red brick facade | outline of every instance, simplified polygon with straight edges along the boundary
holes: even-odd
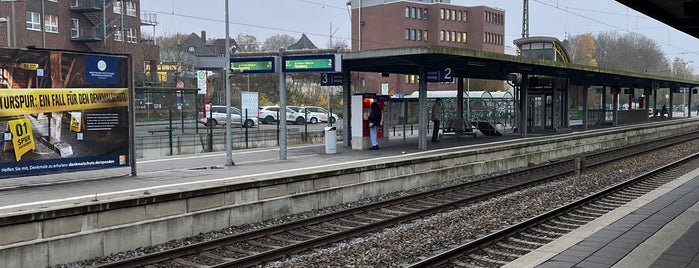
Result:
[[[504,35],[505,23],[503,10],[483,6],[469,7],[440,3],[432,3],[417,1],[398,1],[381,4],[371,4],[358,8],[359,1],[352,1],[352,51],[431,45],[448,46],[483,51],[504,53]],[[358,91],[381,93],[381,83],[388,83],[389,94],[401,93],[409,94],[418,89],[418,81],[416,76],[391,74],[387,77],[372,73],[352,73],[352,82]],[[456,84],[441,84],[429,83],[429,89],[455,89]]]
[[[94,5],[101,1],[81,0],[26,0],[22,1],[0,1],[0,17],[8,18],[11,24],[10,39],[12,47],[31,47],[53,49],[62,49],[75,51],[132,54],[135,68],[135,81],[145,81],[144,64],[150,62],[157,63],[159,59],[159,47],[142,43],[140,29],[142,24],[139,0],[120,1],[106,0],[103,7],[101,3]],[[0,46],[7,47],[7,23],[0,23]],[[124,28],[124,33],[119,41],[118,33],[120,28]],[[123,17],[118,11],[122,9]],[[74,27],[76,21],[78,27]],[[106,24],[106,30],[102,29]]]

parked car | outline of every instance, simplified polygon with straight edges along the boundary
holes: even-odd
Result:
[[[304,110],[309,112],[309,118],[309,123],[314,124],[318,122],[326,122],[335,123],[339,117],[338,115],[334,113],[330,114],[327,110],[321,107],[315,106],[306,106],[301,108],[305,109]],[[312,114],[314,115],[310,116]]]
[[[204,116],[203,113],[200,117],[198,121],[206,126],[210,121],[212,128],[219,124],[226,125],[226,106],[217,106],[215,105],[211,107],[211,118],[207,118],[209,115]],[[231,125],[240,125],[247,128],[256,126],[258,122],[256,117],[250,117],[243,123],[244,119],[241,110],[235,107],[230,107],[231,115]]]
[[[263,106],[259,108],[258,120],[266,124],[271,124],[279,121],[278,120],[277,117],[280,110],[280,106]],[[296,111],[291,108],[287,107],[286,110],[286,121],[295,124],[303,124],[307,121],[304,119],[304,115]]]

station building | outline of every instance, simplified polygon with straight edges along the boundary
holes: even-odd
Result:
[[[142,26],[154,26],[158,24],[156,14],[140,14],[140,0],[113,0],[99,1],[79,0],[61,1],[57,0],[37,1],[11,1],[0,1],[0,47],[12,47],[17,48],[30,47],[88,52],[129,54],[133,56],[135,82],[147,82],[146,76],[144,72],[146,64],[154,66],[159,62],[159,47],[155,45],[154,36],[145,37],[140,30]],[[10,85],[0,85],[0,88],[13,87]]]
[[[413,0],[409,1],[387,0],[351,0],[352,42],[352,51],[374,50],[388,48],[424,46],[431,45],[437,45],[491,52],[504,53],[505,49],[504,29],[505,25],[505,10],[483,6],[470,7],[450,4],[450,0]],[[410,75],[366,73],[352,73],[352,82],[357,91],[373,92],[382,94],[381,89],[389,88],[387,94],[410,94],[418,89],[419,82],[417,75]],[[455,88],[455,83],[429,84],[430,90],[447,90]]]

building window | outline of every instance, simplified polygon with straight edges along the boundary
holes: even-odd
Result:
[[[458,11],[457,14],[456,20],[459,21],[463,20],[462,19],[462,11]]]
[[[409,18],[410,16],[410,7],[405,7],[405,18]]]
[[[445,12],[445,20],[451,20],[450,14],[451,14],[450,10],[447,9]]]
[[[71,18],[71,38],[78,38],[80,37],[79,32],[79,20],[74,18]]]
[[[468,35],[466,32],[463,32],[462,35],[462,41],[463,43],[467,43]]]
[[[445,9],[441,8],[443,9],[440,9],[440,20],[444,20],[445,18]]]
[[[409,75],[404,75],[405,81],[404,80],[405,84],[409,84],[410,80],[409,81],[410,77]]]
[[[428,30],[425,30],[422,32],[423,36],[423,41],[427,42],[428,40]]]
[[[122,31],[118,28],[115,28],[114,35],[114,40],[117,41],[122,41],[123,39],[122,35]]]
[[[58,2],[58,0],[47,0],[50,2]]]
[[[129,16],[136,17],[136,5],[133,1],[129,1],[127,2],[126,3],[126,15]]]
[[[462,42],[461,33],[456,33],[456,41],[457,43],[461,43]]]
[[[451,40],[452,42],[456,42],[456,33],[455,31],[451,31]]]
[[[424,20],[428,20],[428,9],[426,8],[424,9],[423,10],[423,18]]]
[[[415,41],[416,39],[416,31],[417,30],[413,29],[411,31],[411,40]]]
[[[113,13],[116,14],[121,14],[122,12],[122,1],[118,0],[119,1],[115,1],[113,5]]]
[[[411,18],[415,19],[416,17],[416,9],[417,8],[413,7],[411,9]]]
[[[441,42],[445,41],[445,35],[444,30],[440,30],[440,41],[443,41]]]
[[[44,30],[47,32],[54,33],[58,33],[58,16],[56,15],[52,15],[48,14],[50,15],[45,15],[44,24]]]
[[[71,0],[70,3],[70,7],[78,7],[78,0]]]
[[[136,29],[134,28],[129,28],[127,32],[127,40],[125,40],[129,43],[137,43]]]
[[[467,18],[468,12],[466,11],[463,12],[462,20],[463,22],[467,22],[468,19]]]
[[[417,32],[416,39],[417,37],[417,41],[422,41],[422,30],[418,30]]]
[[[41,25],[40,14],[37,12],[27,11],[26,14],[26,25],[27,29],[32,30],[41,31]]]
[[[451,18],[452,20],[456,20],[456,10],[451,10]]]
[[[422,10],[422,8],[418,8],[418,10],[416,14],[417,15],[417,19],[422,19],[423,8]]]
[[[410,29],[405,29],[405,40],[409,40],[410,38]]]

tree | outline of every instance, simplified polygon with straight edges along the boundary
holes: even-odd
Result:
[[[620,70],[639,73],[648,73],[667,76],[670,75],[670,68],[668,60],[658,44],[652,40],[639,34],[629,33],[622,35],[614,32],[600,34],[596,37],[595,42],[596,46],[595,57],[599,66],[603,68]]]
[[[693,79],[694,74],[692,69],[689,65],[689,62],[687,62],[680,58],[676,57],[673,61],[672,66],[672,73],[674,77],[684,79]]]
[[[186,52],[187,51],[180,46],[190,35],[179,33],[173,34],[165,33],[163,36],[157,37],[157,43],[160,48],[160,58],[162,62],[178,63],[178,65],[189,60],[192,55]]]
[[[336,49],[340,51],[349,51],[350,46],[349,45],[347,42],[347,39],[343,38],[335,38],[333,42],[331,47],[328,48],[332,49]]]
[[[581,35],[579,39],[576,43],[575,49],[571,60],[573,63],[591,66],[597,66],[597,62],[594,57],[595,51],[595,42],[594,37],[589,32],[585,34]]]
[[[256,37],[253,35],[249,34],[245,34],[239,33],[236,39],[236,41],[239,47],[238,47],[237,51],[242,52],[252,52],[259,51],[260,49],[259,44]]]
[[[262,50],[265,51],[277,51],[281,48],[286,48],[295,43],[296,43],[296,39],[293,37],[289,35],[283,34],[277,34],[266,39],[263,45],[262,46]]]

